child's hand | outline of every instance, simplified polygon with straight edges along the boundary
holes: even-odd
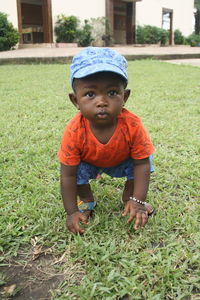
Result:
[[[136,219],[135,222],[134,229],[136,230],[139,228],[143,228],[148,221],[148,213],[144,205],[138,203],[131,200],[130,200],[126,202],[124,212],[123,210],[122,216],[130,215],[128,220],[128,224],[132,222],[134,218]]]
[[[84,233],[84,229],[80,227],[79,223],[81,222],[82,223],[86,225],[88,224],[88,220],[87,216],[80,212],[81,211],[77,211],[72,214],[67,216],[67,227],[69,230],[70,231],[75,234],[80,233],[80,234]]]

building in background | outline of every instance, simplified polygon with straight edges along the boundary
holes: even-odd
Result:
[[[173,33],[177,28],[181,31],[184,36],[188,36],[193,32],[194,28],[193,24],[194,14],[194,1],[192,0],[143,0],[137,3],[137,22],[136,20],[137,25],[141,25],[145,24],[160,27],[169,30],[170,38],[170,44],[174,43],[173,42]]]
[[[55,23],[58,15],[63,14],[67,16],[73,15],[78,17],[83,21],[91,18],[106,17],[109,22],[111,31],[115,44],[132,44],[136,43],[135,33],[137,25],[150,25],[160,27],[169,30],[170,44],[173,44],[173,31],[178,29],[186,36],[193,32],[193,18],[194,0],[104,0],[28,0],[8,0],[4,1],[0,1],[0,11],[8,14],[8,18],[18,30],[20,34],[20,44],[37,43],[55,43],[54,29]]]

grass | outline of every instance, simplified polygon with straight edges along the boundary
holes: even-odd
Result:
[[[118,299],[126,295],[135,300],[140,299],[158,300],[163,299],[200,299],[200,293],[199,208],[199,175],[200,81],[200,69],[196,67],[172,65],[155,61],[136,61],[129,63],[129,87],[133,91],[126,106],[141,117],[152,138],[156,148],[154,163],[157,171],[152,175],[148,199],[156,208],[157,214],[142,231],[134,232],[133,225],[127,225],[126,220],[120,216],[122,208],[119,201],[123,185],[123,179],[110,180],[108,176],[104,176],[99,182],[92,182],[92,187],[99,202],[94,219],[90,223],[84,236],[72,236],[65,230],[65,219],[59,189],[59,164],[57,160],[57,152],[65,125],[76,111],[67,98],[70,88],[68,84],[69,74],[69,66],[59,65],[0,66],[0,97],[1,101],[0,140],[1,149],[0,158],[1,167],[0,204],[0,235],[1,265],[8,257],[16,257],[21,248],[28,249],[35,238],[40,246],[53,248],[53,253],[62,256],[65,252],[65,264],[61,266],[62,271],[69,266],[68,277],[52,295],[53,300],[76,299]]]

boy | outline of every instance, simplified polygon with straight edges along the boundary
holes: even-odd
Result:
[[[123,193],[122,200],[124,204],[124,209],[122,216],[129,215],[128,224],[135,219],[134,229],[143,228],[148,221],[148,216],[153,213],[153,207],[145,202],[148,189],[150,173],[153,169],[151,162],[153,151],[153,146],[151,141],[139,118],[134,114],[123,108],[130,94],[130,90],[126,88],[128,81],[128,76],[126,71],[127,65],[126,59],[114,50],[107,48],[88,47],[83,50],[73,58],[71,69],[71,83],[73,90],[69,95],[70,100],[80,112],[70,121],[65,130],[58,156],[61,163],[61,192],[65,210],[67,214],[67,226],[70,231],[76,234],[85,232],[79,223],[87,224],[89,215],[96,205],[88,180],[96,178],[98,174],[105,172],[112,177],[127,177]],[[77,196],[79,196],[80,202],[77,204]]]

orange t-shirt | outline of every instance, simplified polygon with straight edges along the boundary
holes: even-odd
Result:
[[[91,130],[89,122],[80,112],[69,122],[65,129],[58,155],[60,162],[65,165],[73,166],[78,165],[80,161],[84,161],[88,163],[102,168],[115,166],[119,164],[129,157],[136,159],[143,159],[148,157],[153,153],[154,149],[153,145],[139,117],[125,109],[119,114],[116,130],[110,140],[105,144],[100,143],[94,135]]]

